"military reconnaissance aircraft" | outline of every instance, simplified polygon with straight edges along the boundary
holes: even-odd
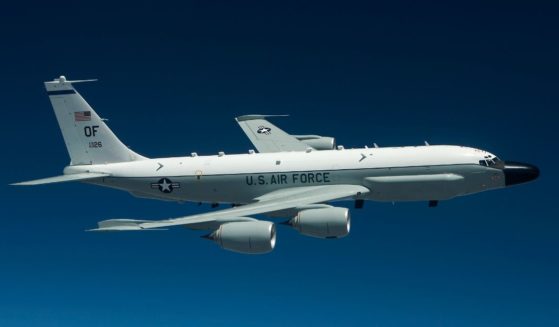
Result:
[[[272,252],[276,242],[276,229],[273,222],[254,219],[252,215],[265,214],[271,217],[287,217],[286,223],[305,235],[320,238],[337,238],[346,236],[350,230],[349,209],[325,204],[330,201],[351,199],[359,209],[365,200],[382,201],[428,201],[429,206],[436,206],[438,201],[531,181],[539,177],[539,169],[534,165],[505,161],[486,151],[462,146],[434,145],[399,147],[345,149],[341,146],[336,146],[334,138],[315,135],[290,135],[268,121],[264,115],[251,115],[236,117],[237,121],[259,152],[250,151],[246,154],[202,156],[193,153],[186,157],[162,158],[147,158],[136,153],[123,144],[75,89],[74,84],[91,80],[71,81],[62,76],[45,84],[71,160],[61,176],[18,183],[13,185],[33,185],[77,181],[124,190],[135,196],[163,200],[234,204],[232,208],[184,217],[155,221],[149,220],[115,219],[101,221],[92,231],[137,231],[182,226],[194,229],[211,231],[205,237],[214,241],[226,250],[251,254]]]

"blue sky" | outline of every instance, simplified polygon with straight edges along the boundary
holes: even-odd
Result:
[[[3,210],[0,233],[0,326],[212,325],[260,326],[266,325],[477,326],[555,326],[559,324],[559,249],[556,195],[556,134],[559,64],[557,7],[543,2],[396,3],[216,2],[89,4],[63,1],[30,5],[7,5],[0,14],[3,120],[3,153],[0,189]],[[125,193],[82,184],[65,184],[20,189],[6,185],[11,182],[58,175],[69,160],[42,82],[63,74],[72,79],[99,78],[99,83],[78,86],[81,93],[126,144],[147,157],[248,151],[251,145],[233,119],[237,115],[255,113],[292,114],[274,121],[290,133],[331,135],[348,148],[367,145],[394,146],[420,144],[462,144],[486,149],[505,159],[536,163],[543,173],[535,183],[446,201],[433,210],[424,203],[367,203],[363,210],[353,210],[352,233],[342,240],[310,239],[280,225],[276,250],[265,256],[245,256],[223,251],[196,232],[179,228],[165,232],[96,234],[83,232],[101,219],[126,217],[153,219],[187,215],[211,208],[138,199]]]

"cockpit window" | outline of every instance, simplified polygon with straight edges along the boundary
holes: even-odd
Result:
[[[483,160],[480,160],[479,163],[480,165],[488,167],[500,166],[502,165],[502,161],[497,157],[492,157],[494,158],[487,158]]]

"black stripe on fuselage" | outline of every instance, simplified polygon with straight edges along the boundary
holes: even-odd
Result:
[[[70,89],[72,90],[63,90],[47,91],[47,93],[49,96],[54,95],[60,95],[75,94],[76,92],[77,91]]]

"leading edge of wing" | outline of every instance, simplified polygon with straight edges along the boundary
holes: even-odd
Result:
[[[254,220],[254,218],[246,217],[245,216],[277,211],[328,201],[342,199],[367,193],[370,191],[367,188],[359,185],[324,185],[322,186],[313,186],[292,188],[284,189],[268,193],[256,199],[256,202],[241,206],[218,211],[165,220],[154,221],[123,219],[115,219],[102,221],[98,223],[98,228],[89,231],[116,231],[157,229],[175,226],[195,227],[206,223],[214,223],[219,224],[236,221],[243,221]],[[207,226],[213,226],[216,224],[210,224]]]

